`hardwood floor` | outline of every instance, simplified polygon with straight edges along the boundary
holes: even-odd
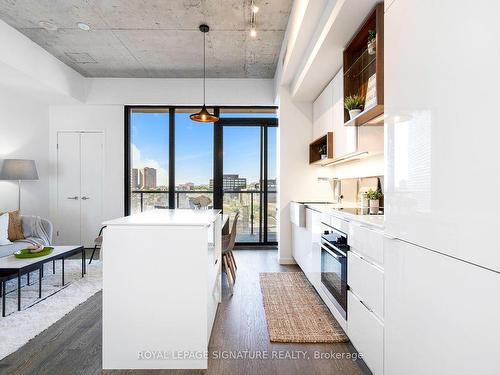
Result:
[[[62,374],[183,374],[289,374],[370,374],[362,360],[342,359],[314,359],[317,354],[330,355],[334,353],[340,356],[356,352],[352,345],[344,343],[332,344],[286,344],[269,342],[264,311],[262,306],[258,273],[262,272],[299,271],[297,266],[280,266],[277,261],[277,252],[272,250],[235,250],[235,256],[238,267],[234,295],[230,297],[225,278],[223,282],[223,299],[218,311],[209,349],[210,353],[216,352],[220,356],[238,353],[240,357],[235,359],[210,359],[208,370],[200,371],[183,370],[139,371],[101,371],[102,293],[96,294],[69,314],[14,353],[0,361],[0,374]],[[267,353],[268,357],[294,354],[300,359],[261,359],[253,358],[260,353]]]

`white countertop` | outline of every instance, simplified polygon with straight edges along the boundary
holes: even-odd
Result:
[[[103,223],[103,225],[110,226],[134,226],[138,225],[151,226],[210,226],[221,212],[221,210],[208,209],[206,210],[179,209],[156,209],[136,214],[107,221]]]
[[[342,207],[355,207],[353,206],[349,206],[332,204],[328,204],[306,203],[306,207],[317,211],[323,213],[337,217],[346,220],[350,221],[354,221],[374,227],[381,229],[385,228],[384,227],[384,215],[357,215],[335,209]]]

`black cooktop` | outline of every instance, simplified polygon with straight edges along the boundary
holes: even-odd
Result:
[[[334,208],[334,210],[348,213],[354,215],[370,215],[369,208]],[[371,214],[374,215],[381,215],[384,213],[381,211],[380,210],[378,214]]]

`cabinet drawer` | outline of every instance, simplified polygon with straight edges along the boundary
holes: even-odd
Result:
[[[348,251],[348,284],[350,289],[379,317],[383,319],[384,315],[383,304],[384,306],[384,274],[382,270],[367,261],[352,251]]]
[[[356,297],[356,296],[349,291],[348,294],[348,335],[358,352],[362,353],[364,361],[370,369],[375,375],[379,375],[383,374],[383,346],[384,326]]]
[[[329,216],[329,220],[325,221],[325,224],[329,225],[340,231],[341,231],[347,234],[349,233],[349,222],[334,216]]]
[[[350,225],[349,235],[348,239],[350,248],[351,247],[357,252],[367,257],[379,265],[383,266],[383,234],[376,230],[368,228],[356,223],[351,222]]]

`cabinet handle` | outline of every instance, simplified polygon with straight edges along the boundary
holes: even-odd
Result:
[[[76,200],[78,200],[78,197],[76,196],[72,197],[67,197],[67,199]]]
[[[84,196],[80,199],[85,200],[87,200],[91,198],[89,197]]]
[[[360,300],[360,302],[368,311],[373,313],[373,310],[360,299],[359,302]]]
[[[216,259],[214,264],[215,266],[218,262],[218,259]]]

